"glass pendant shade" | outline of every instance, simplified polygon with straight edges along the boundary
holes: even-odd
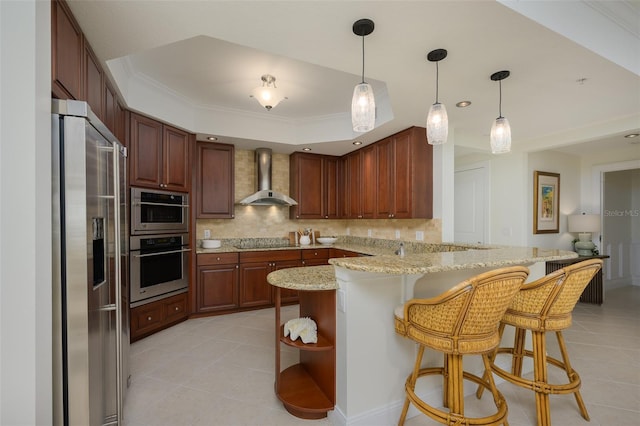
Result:
[[[493,154],[498,154],[510,152],[511,148],[511,129],[508,120],[504,117],[498,117],[494,122],[491,129],[490,138],[491,149]]]
[[[262,106],[269,111],[274,107],[278,105],[280,101],[286,98],[276,86],[275,84],[276,78],[270,75],[263,75],[262,78],[263,85],[254,89],[251,94],[260,104]]]
[[[351,111],[353,130],[356,132],[366,132],[372,130],[375,124],[375,102],[373,90],[370,84],[364,82],[355,86],[352,100]]]
[[[443,104],[436,102],[430,108],[427,118],[427,140],[430,145],[438,145],[446,143],[448,135],[448,118],[446,109]]]

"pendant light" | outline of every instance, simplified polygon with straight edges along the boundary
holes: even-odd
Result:
[[[491,148],[493,154],[498,154],[510,152],[511,148],[511,129],[508,120],[502,116],[501,109],[502,96],[501,85],[501,81],[510,76],[510,71],[505,70],[496,72],[489,77],[493,81],[498,81],[500,89],[499,106],[499,117],[494,122],[491,129],[490,140]]]
[[[448,132],[448,118],[445,106],[438,101],[439,75],[438,62],[447,57],[447,50],[443,49],[437,49],[428,53],[427,58],[430,62],[436,62],[436,101],[430,108],[427,118],[426,128],[427,130],[427,140],[430,145],[439,145],[447,142]]]
[[[375,101],[372,86],[364,81],[364,37],[372,33],[374,29],[374,22],[369,19],[360,19],[353,24],[353,33],[362,37],[362,80],[360,84],[356,85],[354,89],[351,108],[352,116],[352,124],[354,132],[366,132],[372,130],[375,125]]]

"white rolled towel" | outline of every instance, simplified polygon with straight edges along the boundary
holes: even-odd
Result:
[[[284,337],[289,336],[291,340],[296,340],[299,336],[304,343],[317,343],[317,325],[312,319],[308,317],[297,318],[287,321],[284,326]]]

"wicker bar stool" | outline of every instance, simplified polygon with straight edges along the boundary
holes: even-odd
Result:
[[[500,347],[496,349],[496,353],[506,353],[512,356],[511,373],[495,365],[495,354],[491,356],[491,370],[504,379],[519,386],[533,390],[535,394],[538,426],[551,426],[549,399],[549,394],[566,394],[573,393],[583,418],[590,420],[579,390],[581,383],[579,375],[571,366],[562,332],[571,325],[573,309],[584,289],[602,266],[602,259],[591,259],[567,266],[535,281],[524,285],[507,310],[501,322],[500,330],[501,337],[506,325],[515,327],[514,346],[509,348]],[[562,361],[546,355],[546,331],[555,331],[562,358]],[[565,371],[569,381],[565,384],[548,384],[548,363]],[[533,358],[534,370],[534,380],[522,379],[522,364],[525,356]],[[525,335],[527,330],[532,331],[533,351],[525,349]],[[477,391],[478,398],[482,395],[483,388],[479,387]]]
[[[407,378],[405,386],[406,398],[398,424],[403,426],[411,402],[423,413],[444,425],[488,425],[507,424],[507,407],[504,397],[496,388],[491,374],[486,374],[490,369],[489,356],[499,344],[499,324],[508,306],[528,276],[528,268],[516,266],[483,273],[464,281],[437,297],[426,299],[411,299],[395,310],[395,328],[397,333],[418,343],[419,347],[413,371]],[[465,418],[463,379],[467,379],[491,390],[498,411],[493,415],[479,418]],[[415,394],[416,379],[427,375],[443,375],[443,404],[448,410],[442,410],[428,405]],[[469,354],[481,354],[484,362],[486,380],[463,370],[462,356]],[[424,351],[426,347],[444,353],[444,367],[421,368]]]

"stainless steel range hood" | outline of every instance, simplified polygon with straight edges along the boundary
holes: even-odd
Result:
[[[287,195],[272,190],[272,150],[267,148],[256,148],[255,155],[257,183],[258,191],[240,201],[239,204],[244,205],[281,205],[288,206],[297,205],[298,203]]]

